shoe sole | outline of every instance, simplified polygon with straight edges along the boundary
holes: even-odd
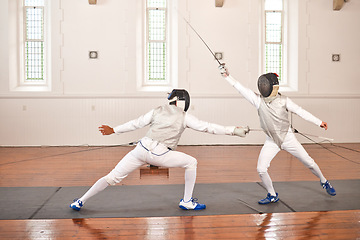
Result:
[[[329,192],[328,189],[327,189],[323,187],[329,195],[334,196],[336,195],[336,192],[334,193]]]
[[[70,208],[74,209],[72,210],[80,211],[81,208],[77,208],[76,206],[71,206],[70,204]]]
[[[275,203],[279,201],[279,199],[275,200],[277,201],[272,201],[265,203],[258,202],[259,204],[264,205],[272,203]]]
[[[197,208],[192,209],[189,209],[183,206],[180,206],[178,207],[184,210],[196,210],[194,211],[206,209],[206,207],[202,208],[198,209],[200,208],[196,209]]]

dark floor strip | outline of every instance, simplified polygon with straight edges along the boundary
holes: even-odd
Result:
[[[264,212],[259,210],[254,207],[251,206],[251,205],[240,199],[238,199],[242,204],[255,211],[260,214],[263,214]]]
[[[290,210],[293,212],[297,212],[295,210],[283,201],[280,199],[279,198],[279,202],[280,202],[284,205]],[[266,190],[266,188],[259,182],[257,182],[258,185],[262,187],[262,188]]]
[[[47,202],[49,202],[50,199],[59,191],[61,191],[59,190],[63,187],[58,187],[54,193],[47,199],[46,200],[33,214],[29,217],[29,219],[33,219],[38,212],[45,206]]]

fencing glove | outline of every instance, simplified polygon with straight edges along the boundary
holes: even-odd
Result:
[[[220,64],[218,68],[219,68],[220,72],[223,77],[228,77],[230,75],[228,69],[225,65],[225,63],[221,63],[223,64]]]
[[[250,130],[248,126],[244,127],[235,127],[233,134],[237,136],[244,137],[245,137],[247,133],[249,133]]]

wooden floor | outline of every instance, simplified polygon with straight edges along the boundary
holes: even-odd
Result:
[[[229,215],[213,216],[200,216],[137,218],[117,218],[30,220],[0,220],[0,239],[157,239],[317,239],[351,239],[360,240],[360,209],[348,211],[314,212],[280,213]],[[0,187],[75,186],[91,186],[95,181],[109,172],[116,164],[132,147],[26,147],[19,148],[9,147],[0,147]],[[180,146],[178,150],[189,154],[197,158],[198,162],[197,183],[259,182],[259,178],[256,169],[257,159],[261,146]],[[317,145],[304,145],[309,154],[313,157],[320,167],[323,173],[329,180],[350,179],[360,179],[360,143],[355,144],[325,144],[333,153]],[[318,181],[316,177],[297,160],[283,150],[276,157],[272,163],[269,171],[273,181]],[[161,174],[140,175],[140,170],[135,171],[126,178],[121,185],[184,184],[184,169],[169,169],[169,176]],[[200,201],[206,204],[206,198]]]

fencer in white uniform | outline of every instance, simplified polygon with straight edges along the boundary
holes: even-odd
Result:
[[[247,100],[257,109],[261,127],[267,136],[264,144],[262,148],[258,159],[257,168],[258,173],[268,193],[266,198],[259,200],[258,204],[266,204],[276,202],[279,200],[278,194],[274,189],[272,181],[268,173],[268,169],[272,160],[281,149],[285,150],[297,158],[307,167],[311,170],[313,174],[319,178],[321,186],[332,196],[336,195],[336,191],[323,175],[319,167],[306,151],[296,138],[293,132],[288,118],[289,112],[295,113],[302,118],[327,130],[327,123],[322,121],[297,105],[290,99],[278,93],[279,85],[277,73],[269,73],[261,75],[258,80],[258,87],[260,94],[255,93],[250,89],[246,88],[239,82],[234,79],[230,74],[224,63],[219,66],[221,75],[226,79],[228,83],[236,89]]]
[[[177,167],[185,168],[185,186],[183,199],[180,200],[179,207],[185,210],[198,210],[205,209],[207,205],[198,203],[196,199],[192,198],[193,191],[196,179],[197,165],[197,160],[193,157],[175,150],[183,132],[187,127],[198,131],[222,135],[233,135],[243,137],[249,132],[249,127],[222,126],[200,120],[186,112],[190,104],[190,97],[187,91],[183,89],[174,89],[168,96],[169,103],[152,110],[136,119],[113,128],[103,124],[99,129],[103,135],[118,134],[135,130],[150,125],[149,129],[145,137],[140,140],[135,148],[124,157],[109,174],[101,178],[81,197],[75,200],[70,206],[73,209],[79,211],[88,199],[103,190],[110,185],[115,185],[124,179],[131,172],[145,164],[168,168]],[[184,108],[177,106],[179,100],[186,102]]]

